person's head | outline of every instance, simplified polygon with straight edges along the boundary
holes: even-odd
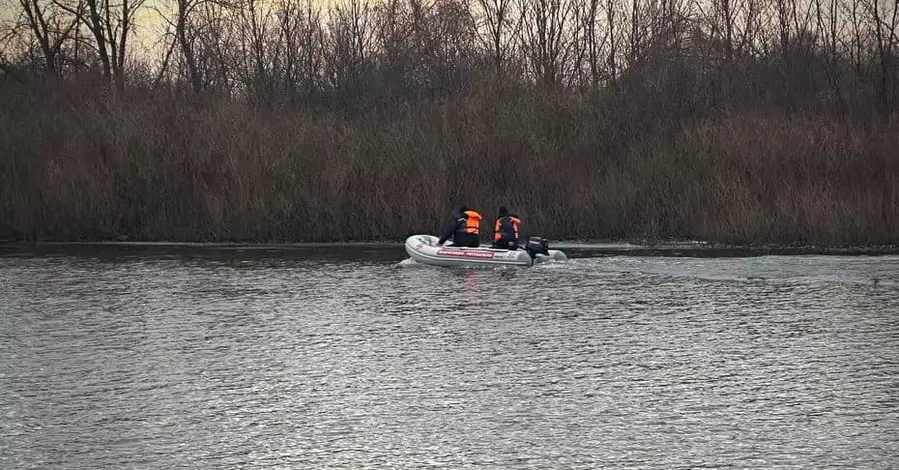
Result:
[[[468,211],[469,210],[467,206],[463,204],[459,208],[459,213],[462,214]]]
[[[498,212],[499,216],[501,217],[509,215],[509,212],[506,206],[500,206]]]

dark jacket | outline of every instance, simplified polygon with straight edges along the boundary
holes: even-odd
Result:
[[[438,243],[442,244],[451,238],[453,239],[453,245],[457,246],[476,247],[480,245],[479,235],[475,234],[467,233],[466,229],[467,217],[463,214],[456,214],[453,219],[446,227],[439,238]]]
[[[513,241],[518,242],[518,227],[513,223],[513,219],[520,224],[520,218],[515,214],[510,214],[505,216],[499,217],[496,220],[499,230],[497,231],[500,235],[501,240]]]
[[[494,246],[502,248],[506,248],[513,249],[517,248],[519,241],[519,230],[520,218],[515,214],[508,214],[497,217],[494,228]]]

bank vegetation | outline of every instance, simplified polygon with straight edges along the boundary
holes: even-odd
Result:
[[[732,243],[882,244],[899,242],[899,5],[881,0],[338,0],[328,6],[297,0],[176,0],[150,5],[140,0],[12,0],[7,6],[18,14],[0,32],[0,222],[28,240],[324,241],[401,239],[412,233],[435,232],[461,201],[491,216],[501,203],[523,215],[525,232],[555,239],[696,239]],[[135,37],[155,37],[147,17],[161,24],[154,49],[137,48]]]

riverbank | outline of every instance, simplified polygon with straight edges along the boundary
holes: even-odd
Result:
[[[315,258],[348,257],[363,259],[402,259],[405,255],[403,244],[399,242],[351,242],[271,243],[248,244],[234,243],[147,242],[66,242],[60,243],[0,243],[0,256],[35,255],[50,255],[54,254],[99,256],[162,255],[249,256],[278,254],[288,258],[296,256]],[[638,241],[628,242],[617,242],[551,241],[551,247],[564,251],[570,258],[585,258],[610,256],[727,258],[734,257],[827,255],[832,256],[874,256],[899,255],[899,245],[837,247],[772,245],[740,246],[688,241],[647,244]]]

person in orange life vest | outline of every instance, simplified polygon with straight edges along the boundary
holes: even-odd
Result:
[[[499,213],[495,223],[493,248],[499,248],[513,250],[517,249],[519,245],[519,227],[521,222],[517,215],[509,213],[507,207],[501,206],[498,211]]]
[[[459,210],[459,212],[448,225],[442,234],[438,241],[438,246],[442,246],[446,241],[452,238],[454,243],[450,246],[474,247],[478,247],[480,243],[479,236],[479,230],[482,217],[481,215],[463,205]]]

